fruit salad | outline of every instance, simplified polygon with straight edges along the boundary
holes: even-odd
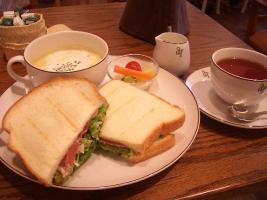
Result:
[[[141,89],[145,90],[149,89],[153,81],[157,75],[158,73],[159,67],[156,61],[152,58],[148,56],[140,54],[127,54],[125,55],[113,57],[109,63],[108,68],[108,76],[112,79],[121,80]]]
[[[144,82],[153,79],[156,74],[156,70],[153,63],[145,62],[147,63],[142,63],[142,66],[139,62],[135,61],[130,61],[124,66],[115,65],[114,68],[114,72],[120,74],[124,76],[120,79],[123,81],[130,83]]]

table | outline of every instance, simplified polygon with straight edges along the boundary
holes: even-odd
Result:
[[[213,195],[223,195],[236,191],[239,193],[246,191],[251,188],[259,188],[266,184],[267,176],[267,130],[261,130],[253,131],[230,127],[214,121],[202,115],[201,124],[196,140],[188,151],[179,161],[169,168],[161,173],[144,181],[131,185],[119,188],[102,191],[66,191],[44,187],[26,180],[20,177],[9,170],[4,165],[0,164],[0,199],[10,200],[19,199],[107,199],[136,199],[189,199],[195,197],[207,199]],[[125,3],[112,3],[106,4],[50,8],[35,10],[43,13],[48,27],[59,23],[63,23],[75,30],[87,31],[98,35],[108,42],[111,54],[139,53],[152,55],[153,46],[119,31],[118,25]],[[190,42],[192,59],[189,73],[201,68],[209,66],[211,53],[220,48],[232,46],[249,48],[247,45],[213,20],[191,5],[187,4],[189,18],[191,26],[191,31],[188,37]],[[0,58],[0,91],[1,95],[14,81],[7,74],[4,61]]]

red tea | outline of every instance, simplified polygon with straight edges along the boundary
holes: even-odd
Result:
[[[267,79],[267,69],[261,64],[247,60],[243,59],[235,58],[229,58],[218,61],[217,63],[221,68],[228,72],[237,76],[245,78],[250,79],[262,80]]]

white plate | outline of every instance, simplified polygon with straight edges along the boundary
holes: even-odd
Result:
[[[186,81],[186,85],[188,86],[195,96],[197,100],[200,110],[206,115],[222,123],[237,127],[249,129],[260,129],[267,128],[267,119],[254,121],[255,122],[243,122],[236,119],[231,116],[227,110],[228,104],[218,97],[213,89],[212,84],[210,78],[210,66],[205,68],[201,69],[194,72],[188,77]],[[264,99],[258,106],[256,111],[266,110],[267,106],[267,97],[265,101]]]
[[[200,115],[196,100],[193,95],[183,82],[163,69],[160,69],[158,76],[151,86],[150,91],[168,101],[181,107],[186,112],[186,119],[184,125],[176,131],[176,145],[169,150],[157,156],[135,165],[131,165],[124,161],[114,157],[97,153],[92,155],[90,159],[76,171],[74,175],[66,182],[64,186],[54,186],[62,189],[79,190],[97,190],[118,187],[131,184],[145,179],[157,174],[173,164],[186,152],[196,137],[200,121]],[[6,132],[0,135],[0,159],[6,166],[16,173],[32,181],[37,182],[37,180],[28,173],[20,159],[6,147],[8,136]],[[23,92],[23,87],[18,83],[14,83],[0,98],[0,122],[1,122],[4,114],[9,107],[17,100],[22,96],[15,93]]]

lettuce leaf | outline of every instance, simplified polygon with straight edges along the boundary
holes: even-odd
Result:
[[[103,104],[98,110],[98,112],[96,116],[91,120],[90,126],[88,130],[89,134],[86,134],[93,139],[98,141],[99,140],[99,136],[100,134],[101,128],[103,124],[104,119],[106,115],[107,107],[108,109],[108,104]]]
[[[135,154],[134,151],[126,147],[119,147],[103,143],[100,142],[102,141],[99,141],[97,147],[99,150],[103,150],[108,152],[113,153],[120,156],[125,157],[130,157],[134,155]],[[165,136],[160,134],[159,139],[161,139],[165,138]]]
[[[96,148],[96,141],[92,141],[84,138],[83,139],[82,143],[85,145],[84,149],[84,153],[78,153],[76,156],[74,167],[74,171],[73,172],[88,159],[95,150]],[[88,144],[86,147],[86,143]]]
[[[118,147],[107,144],[104,144],[100,142],[98,144],[98,148],[103,150],[106,151],[116,154],[123,157],[129,157],[133,155],[134,154],[132,150],[128,148],[124,147]]]
[[[96,141],[91,141],[89,145],[85,147],[84,152],[85,153],[77,153],[76,158],[72,167],[71,168],[70,172],[65,176],[59,171],[56,172],[54,177],[53,182],[56,185],[60,185],[68,179],[84,162],[86,162],[95,150],[96,148]],[[82,142],[86,142],[85,141],[89,143],[90,140],[83,138]]]

